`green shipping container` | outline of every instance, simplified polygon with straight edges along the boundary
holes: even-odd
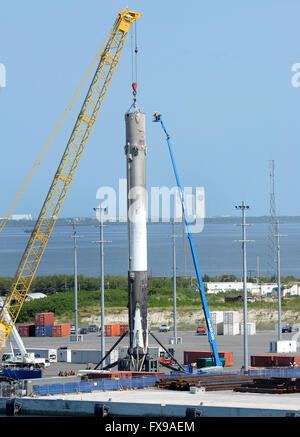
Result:
[[[197,364],[197,368],[201,368],[205,367],[214,366],[214,362],[212,358],[198,358],[196,362]],[[225,358],[220,358],[223,368],[225,364]]]

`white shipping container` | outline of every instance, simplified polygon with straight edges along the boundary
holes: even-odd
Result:
[[[93,350],[79,349],[77,350],[72,350],[71,353],[71,359],[72,363],[83,364],[91,363],[96,364],[98,364],[101,360],[101,354],[100,350]],[[113,350],[110,354],[105,360],[104,365],[112,364],[118,360],[118,352],[117,350]],[[109,352],[107,351],[106,350],[105,354]]]
[[[58,349],[57,354],[57,361],[60,362],[71,362],[71,352],[73,352],[69,349]]]
[[[292,340],[288,340],[284,341],[282,340],[280,341],[274,341],[270,342],[270,352],[285,353],[296,352],[297,350],[297,342]]]
[[[240,331],[239,324],[238,322],[233,322],[235,323],[224,323],[223,326],[223,335],[238,335]]]
[[[237,311],[224,311],[223,315],[223,319],[224,323],[239,323],[239,312]]]
[[[212,324],[215,335],[223,335],[223,322],[219,322],[219,323],[212,322]]]
[[[213,311],[210,313],[211,317],[212,323],[219,323],[223,322],[224,315],[223,313],[225,312],[221,311]]]
[[[248,323],[247,324],[247,335],[255,335],[256,333],[256,323],[254,322],[250,322]],[[245,334],[244,333],[244,325],[242,322],[241,327],[241,335]]]

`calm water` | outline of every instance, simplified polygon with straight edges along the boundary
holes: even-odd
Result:
[[[241,239],[241,227],[233,224],[206,224],[202,233],[193,235],[202,274],[217,275],[224,273],[232,273],[238,276],[242,276],[242,254],[241,243],[234,241]],[[57,226],[54,230],[38,269],[38,275],[65,274],[73,274],[74,269],[73,258],[72,226]],[[148,224],[148,272],[155,276],[172,276],[172,240],[170,236],[173,228],[168,224]],[[113,241],[105,245],[105,273],[113,275],[127,275],[127,268],[128,264],[127,225],[123,224],[116,225],[112,224],[104,227],[104,239]],[[30,235],[24,232],[24,227],[7,227],[0,233],[0,276],[13,276],[15,272]],[[99,227],[83,225],[78,227],[78,234],[83,236],[77,240],[78,252],[78,273],[87,276],[99,276],[100,270],[99,243],[92,242],[99,239]],[[256,241],[247,244],[247,269],[255,277],[257,266],[257,257],[259,257],[259,267],[261,276],[270,274],[270,257],[268,257],[268,224],[260,223],[247,226],[247,239]],[[300,277],[300,223],[289,223],[280,225],[280,233],[288,235],[281,238],[281,272],[283,276],[290,275]],[[181,223],[174,229],[179,236],[176,240],[177,274],[182,276],[184,271],[182,230]],[[186,242],[187,276],[195,276],[188,240]]]

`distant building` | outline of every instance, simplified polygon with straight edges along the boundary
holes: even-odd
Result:
[[[300,284],[296,283],[297,284],[289,284],[285,286],[284,285],[283,293],[282,291],[283,296],[291,296],[300,295]]]
[[[37,299],[43,298],[47,297],[47,295],[43,293],[37,292],[35,293],[28,293],[25,300],[27,301]]]
[[[12,220],[17,220],[15,221],[22,220],[33,220],[32,215],[30,214],[12,214],[10,218]]]
[[[216,294],[221,292],[225,293],[229,291],[234,290],[240,291],[243,290],[243,282],[206,282],[205,285],[207,288],[207,294]],[[253,295],[262,296],[269,296],[277,294],[277,283],[262,283],[260,284],[247,282],[247,291]],[[296,283],[297,284],[282,284],[282,295],[287,296],[300,295],[300,284]]]

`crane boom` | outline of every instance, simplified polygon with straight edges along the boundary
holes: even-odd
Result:
[[[202,300],[204,314],[208,331],[208,337],[212,351],[214,361],[216,367],[222,367],[221,361],[219,357],[218,351],[215,339],[215,336],[210,315],[209,310],[207,303],[202,279],[199,266],[196,252],[190,228],[190,225],[185,208],[183,192],[180,182],[170,141],[170,137],[167,131],[163,122],[161,114],[155,113],[153,121],[161,123],[162,128],[166,135],[168,147],[177,184],[180,196],[181,204],[189,241],[198,282],[201,300]]]
[[[52,232],[54,226],[74,176],[105,96],[118,63],[132,23],[143,15],[132,11],[120,11],[102,52],[95,73],[80,111],[76,122],[45,200],[20,262],[14,278],[12,286],[2,308],[0,315],[0,350],[5,343],[16,321],[35,274]],[[4,316],[7,312],[10,318]]]

